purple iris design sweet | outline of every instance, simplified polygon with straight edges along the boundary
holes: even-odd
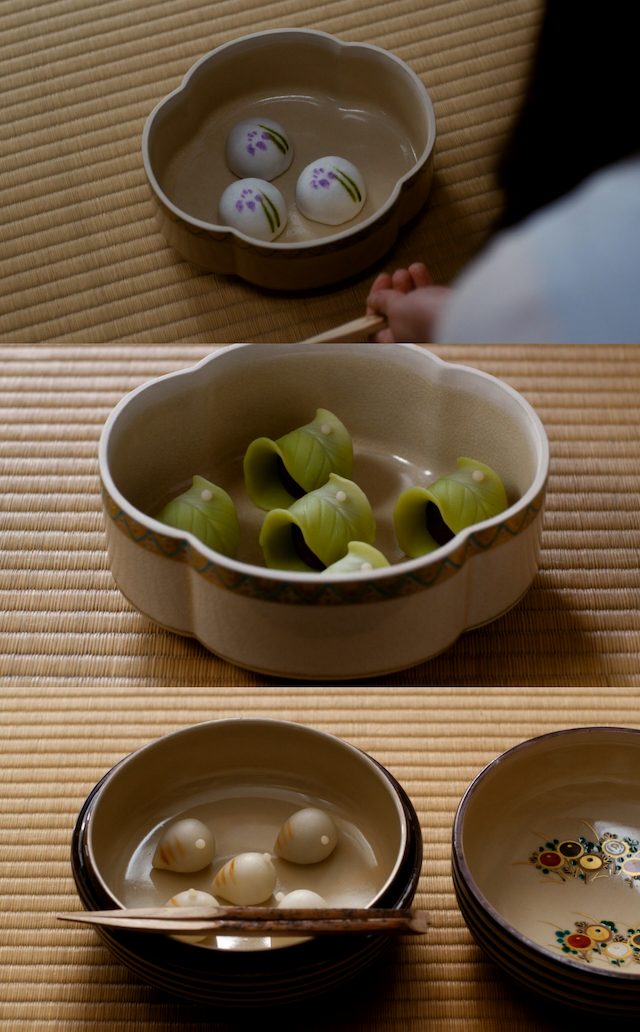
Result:
[[[269,141],[269,135],[264,132],[259,134],[257,130],[253,130],[247,133],[247,150],[250,155],[255,156],[256,148],[263,151],[267,151],[267,144],[265,141]],[[258,141],[254,138],[260,134],[260,138]]]
[[[258,194],[254,196],[254,192],[252,188],[244,188],[235,204],[236,210],[239,212],[243,210],[245,205],[250,211],[254,211],[256,207],[256,204],[262,202],[262,195]]]
[[[331,170],[326,173],[324,168],[313,168],[312,178],[309,185],[316,190],[320,187],[325,189],[329,189],[331,184],[330,181],[336,178],[334,173]]]

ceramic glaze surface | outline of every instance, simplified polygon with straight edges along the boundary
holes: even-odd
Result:
[[[547,437],[532,409],[507,385],[476,371],[447,364],[413,345],[240,345],[223,350],[191,370],[162,378],[136,391],[119,405],[106,426],[100,448],[108,545],[115,579],[128,599],[163,626],[197,636],[212,649],[244,665],[289,676],[344,677],[383,672],[416,663],[448,646],[463,629],[491,620],[514,604],[528,587],[537,567],[548,461]],[[317,409],[327,407],[346,425],[354,444],[353,480],[369,499],[376,524],[375,544],[391,566],[349,574],[323,575],[266,569],[259,541],[265,513],[250,501],[245,489],[242,461],[249,444],[260,436],[276,440],[312,419]],[[498,472],[505,486],[509,509],[461,533],[431,555],[408,561],[396,542],[392,508],[402,491],[411,485],[425,486],[455,468],[461,454],[486,463]],[[190,483],[195,471],[227,491],[236,505],[241,531],[237,559],[225,559],[188,534],[159,524],[149,516]],[[187,432],[184,417],[185,406],[190,415]]]
[[[120,906],[160,906],[171,897],[192,888],[227,898],[220,884],[211,881],[238,854],[271,854],[275,883],[263,905],[277,906],[277,895],[304,888],[318,893],[332,906],[368,906],[388,887],[401,863],[407,843],[406,820],[389,780],[368,757],[332,736],[283,722],[242,720],[208,723],[173,734],[130,756],[110,776],[95,803],[90,822],[90,854],[103,886]],[[323,861],[304,865],[273,855],[273,845],[283,825],[296,811],[315,805],[330,815],[338,831],[336,849]],[[151,859],[168,826],[188,817],[202,821],[216,837],[216,851],[212,861],[198,872],[184,873],[153,868]],[[258,950],[270,947],[270,939],[210,935],[199,945],[216,950]]]
[[[557,958],[567,959],[589,971],[617,971],[640,978],[640,821],[638,805],[638,771],[640,767],[640,733],[595,730],[544,737],[508,754],[482,776],[467,803],[462,841],[469,872],[481,893],[507,924]]]

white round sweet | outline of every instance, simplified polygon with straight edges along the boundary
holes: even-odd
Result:
[[[319,808],[309,807],[296,812],[284,824],[277,838],[274,848],[276,855],[297,864],[310,864],[322,861],[334,850],[338,839],[338,833],[335,823],[329,814]]]
[[[276,871],[269,853],[247,852],[238,855],[231,860],[218,872],[213,881],[212,888],[231,903],[240,906],[249,906],[262,903],[268,899],[275,889],[277,878]]]
[[[219,204],[219,216],[222,223],[232,227],[255,239],[266,241],[274,240],[285,228],[287,221],[287,211],[285,201],[278,189],[263,179],[255,178],[245,178],[232,183],[222,194]]]
[[[296,889],[284,896],[278,903],[277,909],[298,908],[328,908],[328,903],[323,897],[311,890],[305,889]]]
[[[336,156],[326,156],[308,165],[299,176],[296,187],[296,204],[301,213],[311,220],[330,225],[339,225],[352,219],[361,211],[366,199],[366,188],[362,175],[352,163]]]
[[[196,818],[186,818],[169,825],[165,830],[155,851],[152,862],[153,867],[183,873],[191,873],[204,869],[211,861],[215,853],[215,839],[209,828]]]
[[[294,151],[290,140],[284,128],[273,120],[260,117],[256,119],[246,119],[236,124],[229,133],[226,145],[226,161],[230,170],[240,177],[256,177],[270,181],[283,173],[291,164]]]
[[[173,906],[180,907],[216,907],[220,905],[217,899],[208,893],[194,888],[190,888],[179,893],[171,897],[165,905],[167,907]],[[179,941],[196,943],[203,941],[209,933],[202,935],[175,935],[171,937]]]

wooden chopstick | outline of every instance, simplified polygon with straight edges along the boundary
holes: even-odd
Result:
[[[57,913],[56,917],[61,920],[131,930],[169,934],[182,933],[254,934],[267,935],[289,934],[308,935],[417,934],[424,934],[430,922],[425,911],[409,910],[328,908],[308,909],[281,909],[257,907],[187,907],[165,908],[109,909],[105,911]]]
[[[344,324],[324,333],[300,342],[308,344],[313,343],[351,342],[365,335],[371,335],[385,329],[388,324],[386,318],[380,315],[367,315],[360,318]]]

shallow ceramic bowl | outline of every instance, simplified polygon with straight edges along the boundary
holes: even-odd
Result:
[[[325,33],[301,28],[259,32],[223,45],[200,59],[188,72],[181,86],[159,103],[146,122],[142,145],[144,165],[156,207],[157,225],[167,240],[183,257],[213,272],[238,274],[254,284],[276,289],[296,290],[322,286],[356,274],[377,261],[394,243],[401,227],[421,209],[430,190],[436,129],[432,103],[420,79],[397,57],[371,44],[345,43]],[[225,145],[228,132],[238,121],[261,114],[280,123],[289,132],[295,151],[291,167],[273,182],[288,203],[288,226],[272,244],[261,243],[219,222],[218,201],[225,188],[237,179],[225,163]],[[305,219],[295,206],[296,178],[308,164],[327,154],[336,154],[354,163],[364,176],[368,198],[358,216],[337,228]]]
[[[523,986],[553,1002],[605,1015],[638,1015],[640,1006],[640,730],[595,727],[556,732],[524,742],[498,757],[478,775],[463,797],[456,816],[453,834],[453,872],[458,901],[471,932],[488,955]]]
[[[216,653],[240,665],[278,676],[335,679],[374,675],[414,665],[445,649],[464,630],[490,621],[513,606],[528,588],[537,568],[548,463],[548,443],[539,419],[524,399],[502,382],[470,368],[447,364],[420,347],[396,344],[247,344],[224,348],[195,367],[150,382],[123,399],[108,419],[99,448],[108,547],[113,575],[122,592],[137,608],[168,629],[195,636]],[[370,500],[377,523],[376,543],[393,565],[354,575],[327,576],[266,569],[258,540],[265,513],[250,502],[244,487],[242,459],[250,442],[261,435],[275,439],[312,419],[318,406],[334,411],[352,434],[355,454],[353,478]],[[505,484],[510,507],[498,516],[465,530],[445,546],[424,557],[408,561],[396,543],[392,515],[395,501],[406,486],[425,484],[455,469],[458,455],[481,460],[496,469]],[[154,520],[152,514],[188,485],[196,472],[226,489],[237,506],[241,530],[240,552],[234,561],[208,549],[194,537]]]
[[[371,757],[332,735],[298,724],[268,719],[237,719],[202,723],[170,734],[133,753],[114,767],[91,793],[77,821],[71,862],[80,898],[88,909],[165,904],[173,894],[193,886],[211,892],[212,877],[232,856],[245,851],[271,852],[282,824],[296,810],[313,804],[331,813],[340,831],[337,848],[324,862],[302,866],[276,858],[277,892],[310,887],[335,906],[409,906],[416,890],[422,859],[421,833],[413,806],[392,776]],[[269,940],[209,936],[202,944],[183,943],[163,936],[99,929],[105,944],[121,961],[148,982],[189,999],[218,1004],[258,1006],[292,1001],[341,984],[375,959],[389,942],[389,936],[308,939],[273,950]],[[206,870],[186,875],[152,869],[151,860],[165,825],[183,816],[196,816],[210,826],[216,839],[216,856]]]

